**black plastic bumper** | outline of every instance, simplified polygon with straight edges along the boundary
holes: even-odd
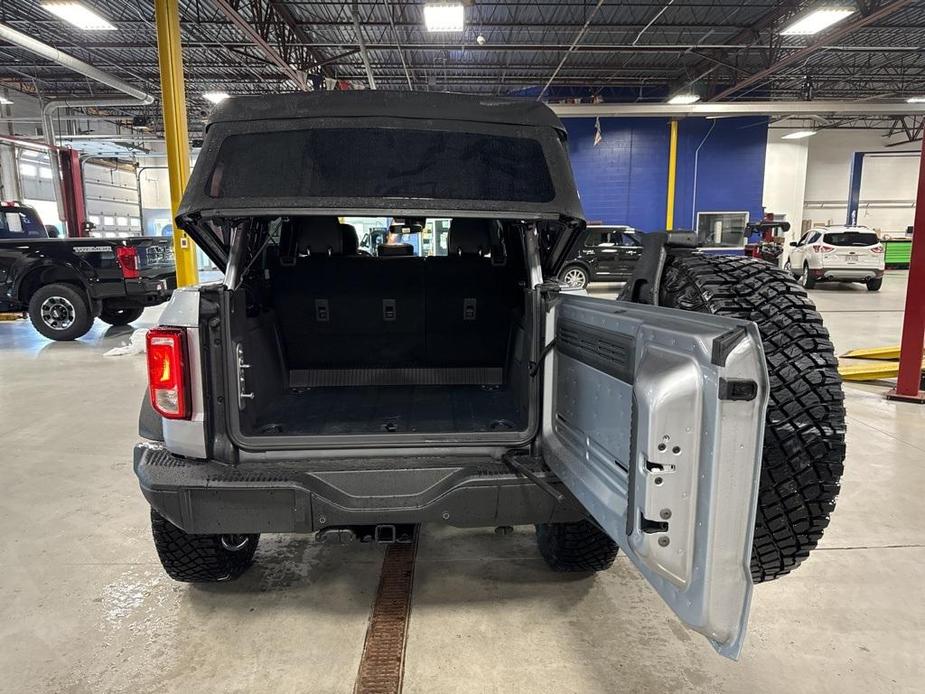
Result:
[[[170,274],[149,278],[130,279],[118,281],[104,282],[91,286],[90,293],[92,300],[105,301],[108,306],[115,308],[158,305],[169,300],[177,285],[176,274]]]
[[[533,469],[567,497],[560,503],[532,482],[511,472],[505,465],[488,458],[474,462],[472,458],[344,459],[255,462],[232,466],[212,461],[194,461],[174,456],[157,444],[138,444],[134,453],[134,468],[143,493],[151,506],[179,527],[190,533],[310,532],[337,526],[437,522],[464,527],[514,525],[581,520],[583,512],[554,476],[537,465]]]

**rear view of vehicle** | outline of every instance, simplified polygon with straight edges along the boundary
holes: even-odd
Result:
[[[863,227],[830,227],[809,232],[792,248],[789,264],[792,272],[799,277],[804,287],[811,289],[818,282],[834,281],[864,283],[871,292],[880,289],[885,268],[885,256],[883,247],[875,233]]]
[[[534,102],[425,93],[340,92],[227,99],[215,109],[176,221],[225,273],[224,282],[179,289],[148,336],[149,392],[142,409],[133,466],[151,510],[153,538],[165,572],[179,581],[206,582],[238,578],[252,562],[261,533],[315,533],[321,542],[400,541],[422,522],[475,528],[534,524],[539,553],[553,570],[591,572],[609,569],[620,548],[680,618],[731,658],[741,650],[753,583],[784,576],[806,558],[821,536],[836,496],[844,451],[843,407],[831,344],[804,291],[780,269],[749,259],[668,252],[655,233],[639,243],[656,251],[635,264],[625,301],[601,300],[565,290],[558,280],[587,229],[567,157],[565,128],[546,106]],[[411,239],[437,220],[449,220],[445,255],[416,255]],[[389,219],[389,233],[363,249],[346,217],[374,229],[376,219]]]

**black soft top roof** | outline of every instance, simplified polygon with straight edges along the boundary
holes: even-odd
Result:
[[[231,97],[219,103],[210,114],[207,127],[219,122],[246,122],[268,119],[289,119],[331,117],[392,117],[448,120],[555,128],[564,140],[565,129],[561,121],[547,105],[532,100],[445,93],[371,90],[300,92],[270,95]]]

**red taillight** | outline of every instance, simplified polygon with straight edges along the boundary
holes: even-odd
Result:
[[[821,244],[815,244],[811,247],[815,252],[819,252],[826,253],[832,252],[837,249],[834,247]]]
[[[884,248],[883,246],[878,244],[878,245],[874,246],[869,249],[872,253],[879,254],[885,253],[884,252]]]
[[[116,246],[115,251],[117,262],[121,269],[122,273],[124,279],[139,279],[139,273],[137,251],[135,247],[125,246]]]
[[[150,397],[153,408],[164,417],[170,419],[189,419],[190,415],[189,380],[185,330],[176,328],[158,328],[149,330],[146,337],[147,357]]]

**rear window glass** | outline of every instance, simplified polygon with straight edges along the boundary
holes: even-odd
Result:
[[[823,240],[824,242],[834,246],[862,247],[874,245],[880,241],[875,233],[852,232],[843,232],[841,233],[825,233]]]
[[[15,210],[8,209],[0,211],[0,239],[46,238],[47,234],[38,217],[27,209],[20,208]]]
[[[555,192],[540,142],[530,139],[473,133],[377,128],[320,128],[229,136],[223,141],[206,192],[212,198],[291,198],[314,197],[357,198],[409,198],[505,201],[539,203],[552,201]]]

